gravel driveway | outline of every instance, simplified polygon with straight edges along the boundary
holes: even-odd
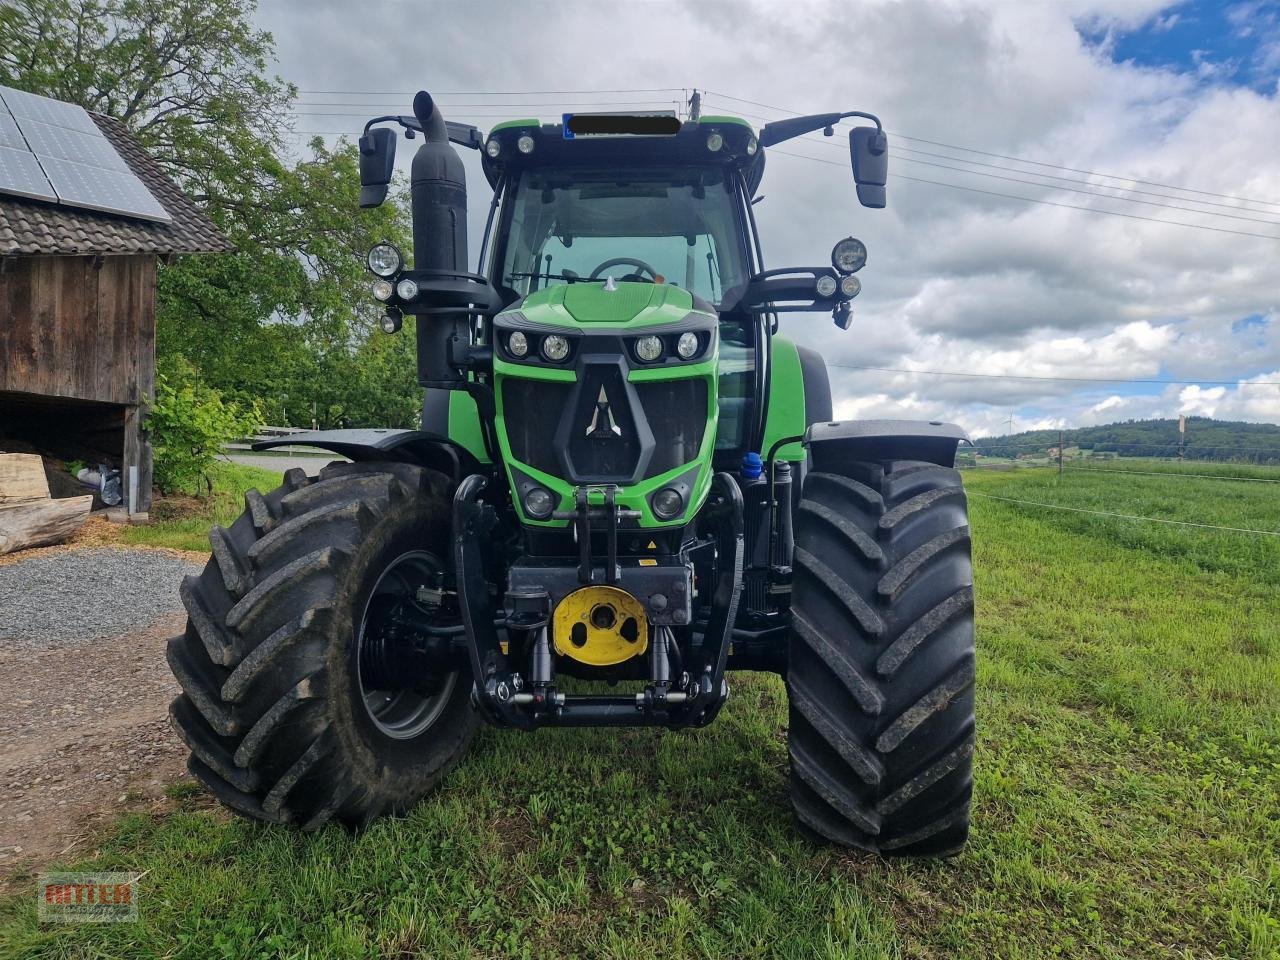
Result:
[[[43,553],[0,567],[0,638],[10,650],[16,645],[34,649],[93,639],[117,637],[132,629],[146,627],[181,608],[177,590],[184,575],[200,572],[200,566],[178,555],[162,551],[105,547]]]

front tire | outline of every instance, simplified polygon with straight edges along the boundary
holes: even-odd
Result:
[[[789,743],[793,808],[802,826],[825,840],[886,855],[943,856],[959,852],[968,836],[974,740],[974,633],[972,572],[966,502],[958,472],[932,463],[898,460],[827,465],[807,477],[796,520],[791,651],[787,682],[790,705]]]
[[[211,530],[213,557],[201,575],[185,580],[180,594],[190,617],[185,632],[168,643],[168,661],[183,691],[170,707],[171,720],[191,751],[188,769],[223,804],[248,817],[316,829],[331,819],[354,825],[409,807],[435,786],[467,749],[480,723],[470,703],[471,676],[468,669],[443,670],[417,703],[381,696],[361,679],[363,639],[371,604],[432,565],[442,570],[449,554],[449,515],[442,478],[404,463],[340,463],[327,466],[314,481],[299,470],[289,470],[281,487],[266,496],[249,491],[244,514],[229,527]]]

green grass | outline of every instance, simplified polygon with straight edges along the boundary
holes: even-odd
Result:
[[[735,674],[731,701],[714,725],[698,732],[567,730],[526,735],[488,731],[446,785],[402,820],[380,822],[358,837],[332,827],[313,837],[224,818],[200,795],[176,788],[171,815],[127,817],[93,856],[74,861],[75,867],[145,871],[140,924],[40,929],[29,893],[0,903],[0,957],[264,956],[591,957],[1275,957],[1280,954],[1280,641],[1275,559],[1250,537],[1062,513],[974,496],[972,506],[979,608],[979,727],[973,836],[964,854],[946,862],[890,862],[810,844],[796,835],[786,799],[785,692],[776,678]],[[972,492],[1274,529],[1280,517],[1280,498],[1269,485],[1155,478],[1078,476],[1024,471],[967,474]]]
[[[214,524],[229,525],[244,509],[244,493],[254,486],[265,493],[281,484],[282,473],[218,460],[210,473],[213,492],[199,498],[191,497],[159,498],[153,508],[152,523],[145,526],[128,526],[122,529],[120,539],[126,544],[204,552],[209,550],[208,529]]]

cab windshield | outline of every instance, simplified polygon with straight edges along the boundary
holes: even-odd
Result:
[[[718,305],[727,291],[746,282],[747,271],[736,221],[733,184],[722,167],[684,167],[596,170],[579,167],[523,171],[512,197],[499,283],[522,296],[549,285],[614,279],[673,284]]]

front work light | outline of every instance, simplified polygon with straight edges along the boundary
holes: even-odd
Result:
[[[552,334],[543,339],[542,348],[543,355],[549,360],[556,362],[563,361],[569,354],[569,341],[561,335]]]
[[[706,143],[707,149],[711,152],[718,152],[723,146],[723,136],[717,132],[712,132],[707,138]]]
[[[383,332],[387,334],[395,334],[402,328],[402,314],[397,310],[390,308],[380,321],[380,326]]]
[[[398,249],[393,245],[386,243],[380,243],[371,248],[367,257],[367,264],[372,272],[381,277],[390,277],[400,270],[403,264],[403,259]]]
[[[839,241],[833,248],[831,260],[833,266],[840,272],[846,274],[857,272],[865,265],[867,258],[867,250],[864,244],[856,238],[849,237]]]
[[[681,493],[674,488],[668,487],[660,490],[653,496],[651,503],[655,515],[661,519],[668,520],[678,516],[683,509],[684,503]]]
[[[396,286],[396,292],[398,297],[402,300],[409,301],[415,299],[420,291],[417,282],[409,278],[406,278],[399,281]]]
[[[379,279],[372,284],[372,293],[375,298],[380,301],[387,301],[394,295],[394,288],[390,281],[383,279]]]
[[[654,335],[647,335],[637,339],[635,343],[635,351],[638,358],[645,362],[652,362],[658,360],[662,354],[662,346],[661,339]]]
[[[697,353],[699,346],[699,339],[696,333],[689,331],[682,333],[677,342],[677,352],[680,357],[687,360],[692,357]]]
[[[851,299],[857,296],[861,290],[861,281],[855,276],[851,275],[843,276],[840,282],[840,286],[841,294],[846,298]]]
[[[530,135],[526,134],[519,137],[517,141],[517,148],[523,154],[531,154],[535,148],[535,141]]]
[[[485,149],[486,154],[491,158],[496,158],[499,154],[501,150],[501,143],[496,139],[490,139],[487,143]]]
[[[554,498],[550,492],[540,487],[533,487],[524,496],[523,503],[526,514],[535,519],[544,519],[550,515],[554,506]]]
[[[527,355],[528,351],[528,341],[526,335],[521,331],[517,330],[510,333],[508,340],[508,349],[515,357],[523,357]]]
[[[836,292],[838,284],[835,278],[827,274],[825,274],[817,278],[815,285],[815,290],[819,297],[827,298],[833,296]]]

